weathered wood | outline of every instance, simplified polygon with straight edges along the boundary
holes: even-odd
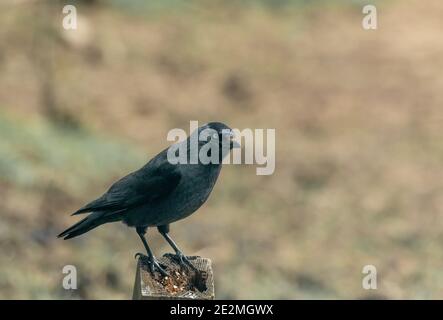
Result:
[[[196,271],[189,267],[180,265],[174,255],[170,254],[166,254],[159,259],[159,263],[163,266],[170,276],[165,278],[158,272],[151,273],[145,257],[140,257],[138,260],[133,295],[134,300],[172,299],[184,300],[195,299],[211,300],[215,299],[213,273],[210,259],[204,258],[197,256],[189,256],[187,257],[197,269]]]

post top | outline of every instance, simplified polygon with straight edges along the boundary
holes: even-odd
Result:
[[[171,254],[166,254],[158,260],[164,269],[169,273],[170,277],[164,277],[158,272],[150,273],[149,266],[146,257],[139,257],[137,265],[136,276],[133,295],[133,299],[137,300],[154,299],[196,299],[211,300],[215,299],[213,274],[212,269],[211,260],[207,258],[203,258],[199,256],[189,256],[187,257],[197,270],[196,272],[192,268],[180,265],[177,260],[175,255]]]

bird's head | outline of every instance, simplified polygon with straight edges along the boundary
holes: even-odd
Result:
[[[234,139],[235,137],[232,129],[220,122],[210,122],[200,127],[193,132],[186,142],[190,147],[188,151],[190,155],[196,152],[200,162],[207,162],[199,157],[202,156],[206,159],[210,158],[210,162],[213,163],[221,164],[223,159],[228,155],[233,148],[240,148],[240,145]],[[192,149],[193,141],[197,141],[198,149]]]
[[[230,150],[234,148],[240,148],[240,144],[235,141],[235,137],[234,133],[232,129],[226,125],[220,122],[210,122],[198,128],[198,133],[200,138],[198,143],[201,145],[209,143],[214,144],[218,144],[218,147],[221,149],[225,146]]]

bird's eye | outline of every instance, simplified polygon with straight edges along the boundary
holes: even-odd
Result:
[[[218,139],[218,134],[217,133],[213,133],[212,138],[214,139]]]

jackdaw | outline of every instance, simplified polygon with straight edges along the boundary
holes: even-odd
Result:
[[[86,213],[90,213],[87,217],[62,232],[58,237],[62,237],[66,240],[78,236],[106,223],[121,221],[130,227],[134,227],[142,242],[147,252],[147,259],[152,273],[156,268],[163,276],[167,274],[158,262],[147,243],[145,236],[148,227],[156,227],[160,233],[174,250],[179,261],[193,267],[190,262],[168,234],[170,224],[191,215],[205,203],[215,184],[220,172],[223,158],[228,155],[231,149],[240,146],[233,139],[233,131],[223,123],[211,122],[197,129],[185,140],[174,144],[161,152],[140,169],[126,176],[114,183],[106,193],[73,213],[75,215]],[[207,156],[205,161],[200,155],[204,149]],[[183,150],[185,155],[184,159],[176,156]],[[176,159],[181,159],[178,164]],[[145,256],[139,253],[136,255]],[[208,157],[213,160],[208,161]]]

